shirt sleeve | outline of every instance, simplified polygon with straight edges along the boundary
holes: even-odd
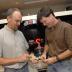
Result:
[[[47,29],[45,29],[45,45],[48,45],[48,38],[47,35],[48,37],[47,33]]]
[[[48,45],[48,41],[46,37],[45,38],[45,45]]]
[[[26,51],[29,47],[28,43],[25,37],[22,33],[21,31],[21,33],[23,40]]]
[[[3,51],[2,47],[3,49],[3,42],[2,44],[3,40],[3,39],[1,35],[0,36],[0,56],[1,58],[3,54],[2,50]]]
[[[71,25],[65,28],[65,40],[68,50],[69,48],[72,52],[72,26]]]

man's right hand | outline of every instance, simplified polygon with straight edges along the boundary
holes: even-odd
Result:
[[[19,60],[17,61],[20,62],[25,62],[26,61],[27,63],[29,55],[30,54],[23,54],[15,59]]]

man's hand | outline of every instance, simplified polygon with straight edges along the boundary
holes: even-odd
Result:
[[[35,57],[33,53],[31,54],[30,55],[30,61],[35,64],[39,62],[38,61],[36,57]]]
[[[50,64],[55,64],[53,63],[57,62],[57,58],[54,56],[55,57],[51,57],[49,58],[44,60],[45,63]]]
[[[22,55],[16,58],[19,62],[25,62],[26,61],[27,63],[29,55],[30,54],[22,54]]]
[[[40,58],[43,62],[46,58],[46,54],[42,54],[40,57]]]

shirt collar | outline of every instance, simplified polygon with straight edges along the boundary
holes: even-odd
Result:
[[[5,26],[4,28],[9,31],[14,33],[17,32],[13,30],[6,25]]]

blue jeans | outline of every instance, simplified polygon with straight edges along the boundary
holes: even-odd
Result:
[[[28,68],[28,64],[26,64],[26,65],[19,69],[8,68],[4,68],[4,72],[29,72]]]
[[[65,61],[60,61],[54,64],[48,65],[48,67],[47,72],[72,72],[72,60],[63,60]]]

